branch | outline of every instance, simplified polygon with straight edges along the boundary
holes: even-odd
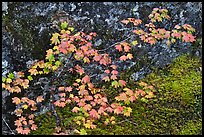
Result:
[[[100,52],[101,51],[105,51],[114,46],[117,44],[121,44],[120,43],[125,41],[129,39],[130,37],[131,39],[132,34],[131,34],[127,36],[127,38],[119,42],[117,42],[106,48],[101,50],[97,50]]]

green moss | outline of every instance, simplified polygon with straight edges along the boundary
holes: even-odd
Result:
[[[37,130],[33,131],[31,131],[31,135],[51,135],[53,133],[56,126],[55,117],[53,115],[49,114],[51,112],[47,112],[49,113],[43,114],[39,116],[35,119],[35,123],[39,124],[38,125],[38,126]]]
[[[200,119],[201,120],[194,121],[190,120],[187,122],[186,123],[181,129],[179,133],[179,135],[197,135],[202,134],[202,120]]]

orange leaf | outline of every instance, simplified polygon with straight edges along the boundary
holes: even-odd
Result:
[[[128,20],[123,20],[121,21],[122,23],[127,25],[129,22]]]
[[[126,45],[124,45],[124,50],[125,52],[129,52],[131,48],[130,46]]]
[[[73,112],[77,113],[79,110],[79,108],[78,107],[74,107],[72,110],[72,112]]]
[[[44,100],[42,96],[38,96],[36,99],[37,102],[42,102]]]
[[[128,58],[124,55],[120,57],[121,62],[122,61],[124,61]]]
[[[13,100],[12,103],[15,103],[17,105],[21,103],[21,100],[17,97],[13,97],[12,100]]]
[[[113,80],[117,79],[117,76],[115,75],[111,75],[110,79],[111,78]]]
[[[87,75],[83,77],[81,81],[83,83],[90,83],[90,77]]]
[[[31,128],[32,130],[36,130],[37,129],[37,125],[36,124],[32,124]]]
[[[24,134],[28,135],[30,133],[30,129],[28,128],[24,128],[24,131],[23,129],[22,134]]]
[[[14,125],[18,126],[16,127],[21,127],[22,125],[21,121],[19,120],[13,121],[16,123]]]
[[[16,127],[16,131],[20,134],[23,134],[23,128],[22,127],[18,127],[17,129]]]
[[[59,87],[58,90],[60,91],[64,91],[65,89],[65,87]]]
[[[117,67],[116,65],[111,65],[110,67],[114,69],[118,68]]]

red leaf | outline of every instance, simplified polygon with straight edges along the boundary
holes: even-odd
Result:
[[[114,113],[119,114],[121,114],[123,111],[123,107],[122,106],[118,106],[114,111]]]
[[[104,72],[107,74],[111,73],[110,72],[110,70],[105,70]]]
[[[72,91],[72,87],[70,86],[68,87],[67,88],[66,86],[65,91],[71,92]]]
[[[114,70],[113,69],[111,73],[114,75],[117,75],[118,73],[118,71]]]
[[[100,61],[102,56],[100,55],[95,55],[93,59],[96,61]]]
[[[110,81],[109,76],[106,76],[101,79],[104,80],[106,83],[106,81]]]
[[[122,46],[120,45],[115,45],[115,47],[118,51],[122,51]]]
[[[123,80],[119,80],[119,82],[122,86],[126,86],[126,82]]]
[[[100,117],[96,110],[95,109],[91,109],[93,110],[89,111],[90,116],[97,119],[100,118]]]

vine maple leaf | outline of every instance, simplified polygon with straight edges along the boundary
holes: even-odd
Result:
[[[75,71],[77,72],[81,75],[85,73],[81,66],[79,66],[78,64],[74,67],[78,70]]]
[[[79,110],[79,108],[78,107],[74,107],[72,110],[72,112],[73,112],[77,113]]]
[[[126,86],[126,82],[123,80],[119,80],[119,84],[122,86]]]
[[[42,96],[38,96],[36,99],[36,102],[42,102],[44,100]]]
[[[123,54],[120,58],[121,61],[126,61],[127,59],[128,58],[124,55]]]
[[[116,50],[121,51],[122,51],[122,46],[120,45],[115,45]]]
[[[118,66],[114,65],[109,66],[114,69],[117,69],[117,67]]]
[[[115,80],[111,83],[111,86],[114,86],[115,88],[119,87],[119,83]]]
[[[22,134],[28,135],[30,133],[30,129],[28,128],[24,128],[24,131],[23,129]]]
[[[113,69],[111,73],[114,75],[117,75],[118,73],[118,71],[114,70]]]
[[[15,103],[17,105],[21,103],[21,100],[17,97],[13,97],[12,100],[13,100],[12,103]]]
[[[110,69],[109,71],[108,69],[104,71],[107,75],[108,74],[110,73]]]
[[[129,52],[131,48],[130,46],[126,45],[124,45],[124,50],[125,52]]]
[[[133,57],[134,56],[130,53],[128,53],[127,56],[128,59],[132,59]]]
[[[29,100],[28,102],[28,106],[29,105],[33,106],[37,103],[33,100]]]
[[[95,109],[91,109],[93,110],[89,111],[90,116],[97,119],[100,118],[100,117],[96,110]]]
[[[29,120],[28,123],[29,125],[30,123],[30,125],[34,123],[34,121],[33,120]]]
[[[85,104],[87,105],[84,105],[83,109],[86,111],[87,111],[91,110],[92,106],[89,104]]]
[[[102,57],[101,55],[95,55],[93,59],[96,61],[100,61]]]
[[[27,72],[30,72],[30,75],[34,75],[38,74],[38,73],[37,69],[33,68],[32,68]]]
[[[114,109],[114,113],[119,114],[121,114],[123,111],[123,107],[122,106],[118,106]]]
[[[68,87],[67,88],[66,86],[65,91],[70,92],[72,91],[72,87],[70,86]]]
[[[36,130],[37,129],[37,125],[36,124],[32,124],[31,127],[32,130]]]
[[[19,120],[13,121],[16,123],[14,125],[18,126],[16,127],[21,127],[22,125],[21,121]]]
[[[109,76],[106,76],[101,79],[105,81],[105,82],[110,81]]]
[[[52,38],[50,39],[53,45],[54,44],[56,45],[60,43],[59,39],[57,38],[61,35],[58,33],[54,33],[53,35],[52,33]]]
[[[17,127],[16,130],[19,134],[23,134],[23,128],[21,127]]]
[[[111,75],[111,77],[109,77],[113,80],[116,80],[117,78],[117,76],[115,75]]]
[[[81,81],[83,83],[90,83],[90,77],[87,75],[83,77]]]
[[[121,22],[126,25],[129,23],[129,20],[122,20]]]

